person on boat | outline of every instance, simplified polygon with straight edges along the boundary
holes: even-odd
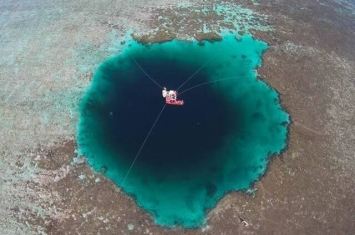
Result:
[[[176,97],[177,91],[171,90],[168,91],[165,86],[164,88],[163,86],[162,95],[165,99],[168,95],[169,100],[170,99],[176,99]]]
[[[168,94],[170,97],[170,99],[175,100],[176,100],[176,91],[170,90],[168,93]]]
[[[163,86],[162,95],[164,98],[166,97],[168,92],[165,86],[164,88]]]

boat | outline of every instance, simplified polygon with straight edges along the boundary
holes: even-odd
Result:
[[[165,98],[166,104],[171,105],[177,105],[179,106],[184,105],[184,101],[183,100],[179,100],[177,99],[178,93],[178,91],[174,90],[170,90],[168,91],[165,86],[162,91],[162,96]]]

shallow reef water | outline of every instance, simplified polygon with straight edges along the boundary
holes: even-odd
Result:
[[[263,81],[257,78],[256,68],[262,64],[261,55],[267,48],[267,44],[248,35],[244,35],[238,40],[232,35],[228,35],[218,42],[206,42],[202,45],[196,42],[174,41],[158,44],[143,45],[134,41],[121,53],[102,63],[94,74],[92,83],[81,102],[77,138],[80,153],[86,156],[91,166],[97,171],[105,169],[106,176],[134,198],[138,205],[154,217],[156,223],[165,226],[199,227],[205,220],[207,211],[214,207],[221,198],[231,191],[246,190],[265,173],[270,157],[281,152],[286,146],[289,116],[281,106],[277,92]],[[159,85],[174,90],[190,78],[179,90],[179,98],[186,103],[182,106],[166,106],[141,151],[127,178],[123,180],[157,117],[165,104]],[[156,85],[146,74],[155,80]]]

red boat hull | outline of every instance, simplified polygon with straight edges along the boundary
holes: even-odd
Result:
[[[184,101],[182,100],[166,100],[166,104],[173,105],[180,105],[180,106],[184,104]]]

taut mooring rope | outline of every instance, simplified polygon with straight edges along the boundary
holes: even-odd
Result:
[[[240,76],[236,77],[233,77],[220,79],[216,80],[203,83],[196,85],[186,89],[180,93],[178,94],[181,95],[186,92],[193,89],[201,86],[206,85],[217,82],[226,80],[230,80],[237,79],[242,77],[246,77],[244,76]]]
[[[146,76],[150,79],[158,86],[162,89],[164,88],[160,85],[150,76],[148,74],[138,63],[131,54],[130,55],[132,59],[135,63]]]
[[[139,150],[132,163],[123,180],[122,179],[121,187],[122,187],[126,180],[138,157],[145,144],[153,129],[158,121],[166,106],[166,103],[161,110],[153,125],[150,130],[145,139]]]
[[[175,90],[178,90],[184,85],[192,78],[201,70],[215,58],[219,53],[216,53],[212,58],[205,63],[192,75],[183,83]]]

